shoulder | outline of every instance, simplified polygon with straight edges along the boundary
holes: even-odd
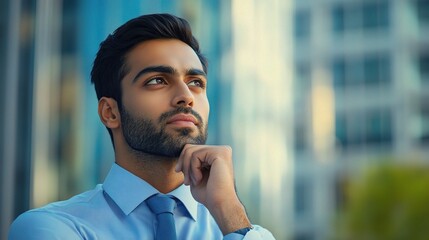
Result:
[[[66,217],[59,214],[54,214],[50,212],[43,211],[37,210],[33,210],[24,213],[19,216],[12,224],[10,228],[9,235],[9,240],[30,239],[80,239],[79,233],[76,228],[74,224],[71,220]]]
[[[84,225],[85,220],[85,216],[80,216],[88,213],[90,209],[96,209],[96,205],[102,205],[104,200],[101,188],[102,187],[98,186],[95,189],[82,193],[64,201],[54,202],[43,207],[27,211],[19,216],[12,224],[9,231],[9,240],[20,239],[82,239],[82,234],[85,235],[87,231],[83,231],[82,225]]]

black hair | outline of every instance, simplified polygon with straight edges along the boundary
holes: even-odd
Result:
[[[105,96],[116,100],[120,109],[122,106],[122,92],[120,83],[129,70],[126,65],[126,56],[135,46],[142,42],[155,39],[177,39],[189,45],[196,53],[203,67],[203,71],[207,73],[207,59],[201,53],[199,47],[199,43],[193,35],[189,24],[185,19],[169,14],[152,14],[141,16],[130,20],[118,28],[101,43],[95,59],[91,73],[91,81],[94,85],[98,100]],[[107,129],[113,142],[112,131],[108,128]]]

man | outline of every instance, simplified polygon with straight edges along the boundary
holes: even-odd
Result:
[[[101,44],[95,60],[91,74],[99,102],[98,113],[101,120],[108,130],[115,150],[115,161],[103,184],[90,191],[83,193],[65,201],[50,204],[44,207],[26,212],[16,219],[11,227],[9,239],[221,239],[274,239],[270,232],[259,226],[252,226],[235,191],[231,148],[227,146],[205,146],[209,106],[206,93],[207,79],[207,61],[201,54],[197,40],[193,36],[188,23],[183,19],[167,14],[154,14],[139,17],[131,20],[120,27]]]

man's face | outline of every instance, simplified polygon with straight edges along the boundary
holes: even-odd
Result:
[[[186,143],[196,144],[204,144],[207,137],[207,123],[209,111],[209,105],[206,93],[207,80],[200,61],[195,52],[186,44],[178,40],[168,39],[159,39],[142,42],[130,51],[126,58],[126,62],[129,72],[121,82],[122,91],[121,126],[124,137],[128,145],[135,151],[170,157],[178,157]]]

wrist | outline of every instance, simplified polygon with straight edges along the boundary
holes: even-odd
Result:
[[[253,229],[253,226],[249,227],[247,227],[239,229],[233,232],[233,233],[238,234],[245,236],[247,233],[248,232]]]
[[[209,210],[217,223],[220,229],[224,235],[235,232],[235,231],[248,228],[251,230],[252,226],[248,218],[244,207],[238,199],[231,201],[227,201],[223,203],[216,206]]]

